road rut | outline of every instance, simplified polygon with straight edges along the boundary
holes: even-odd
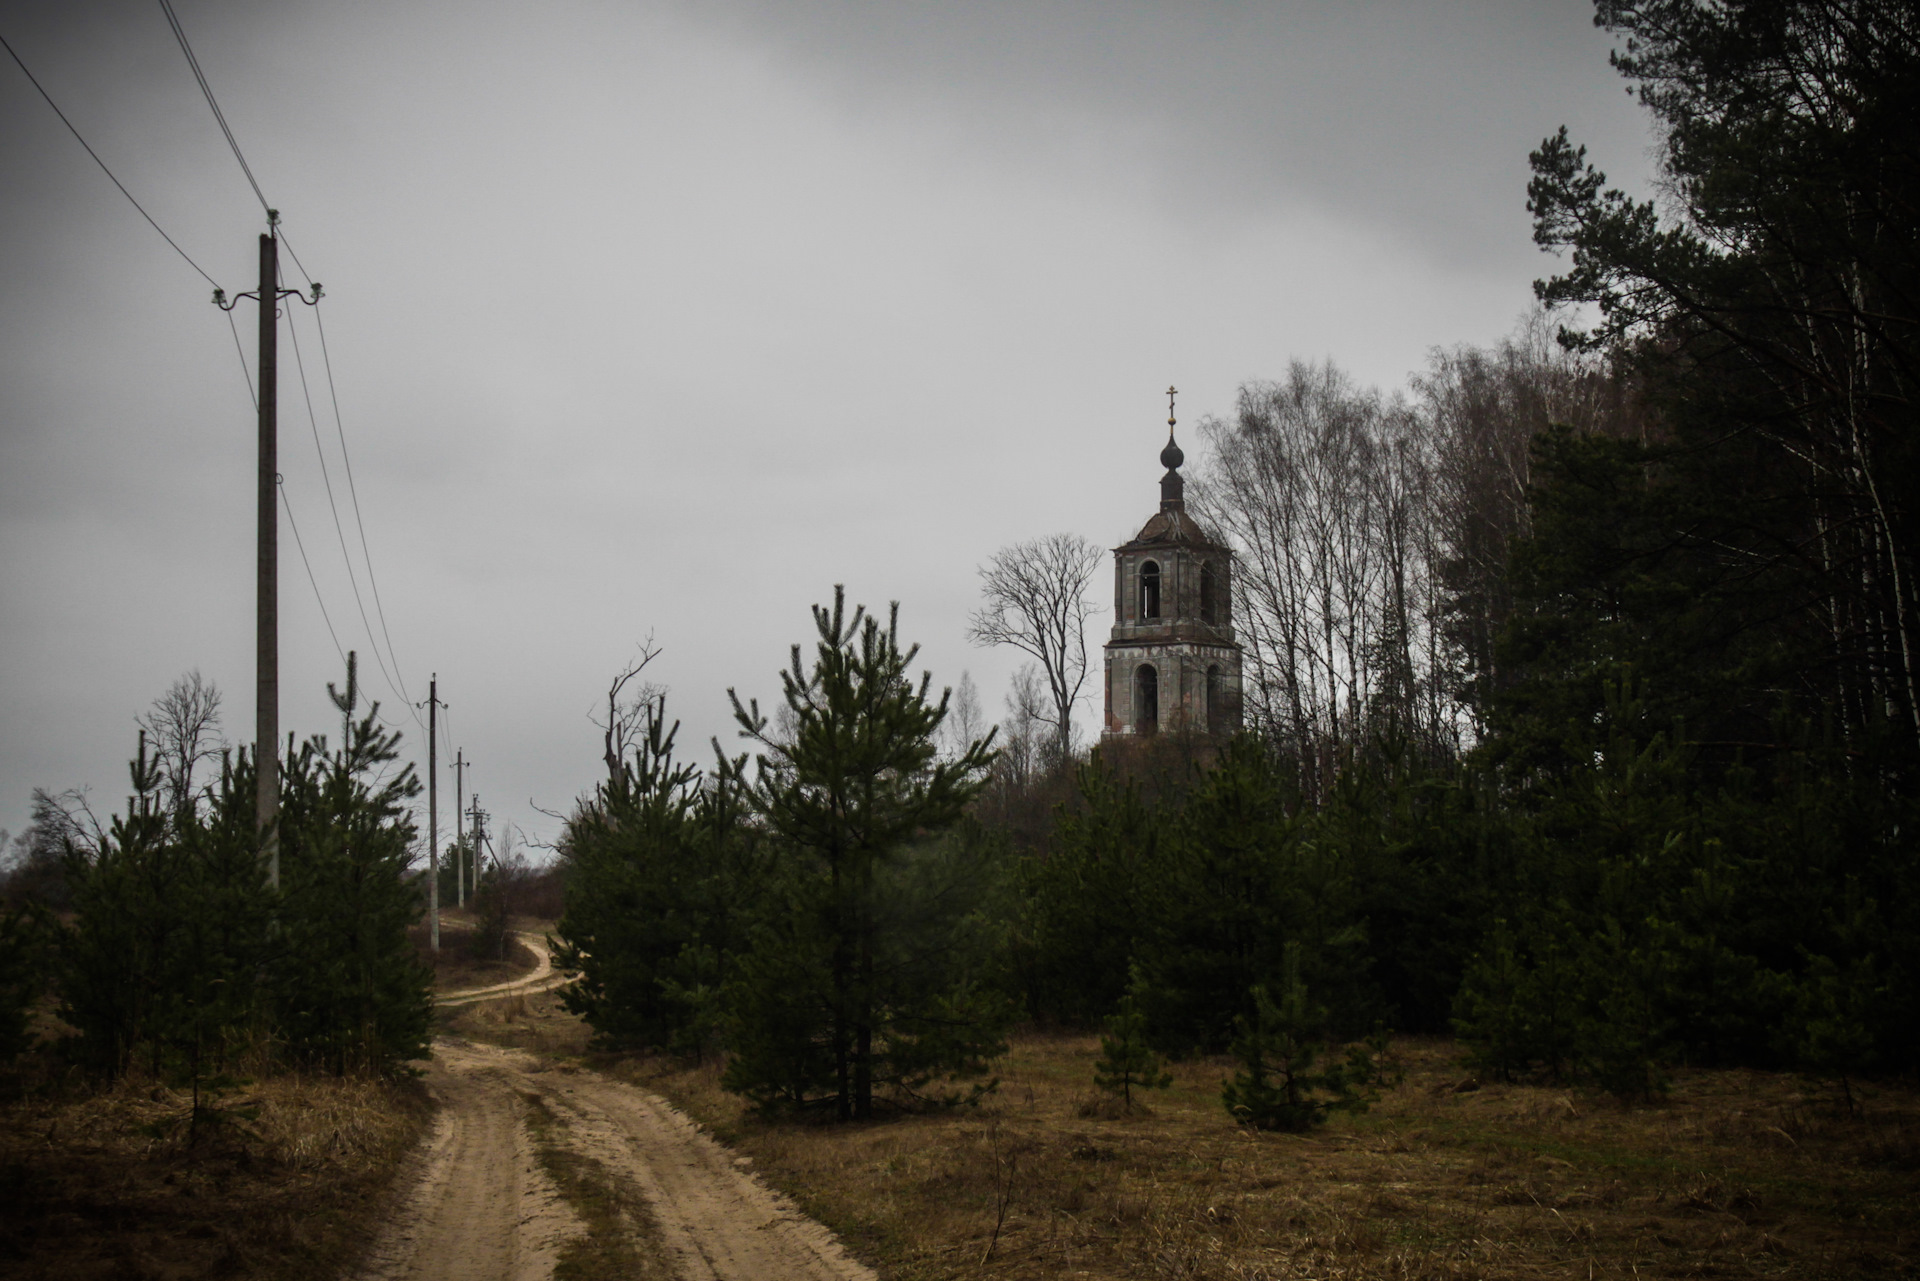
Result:
[[[699,1281],[875,1281],[875,1273],[847,1255],[833,1235],[736,1163],[734,1155],[664,1100],[640,1088],[521,1051],[444,1036],[438,1039],[426,1084],[440,1105],[433,1134],[418,1159],[419,1172],[385,1237],[376,1243],[361,1281],[546,1281],[568,1240],[585,1229],[541,1167],[527,1115],[535,1102],[563,1124],[546,1128],[546,1141],[565,1143],[641,1194],[654,1221],[653,1248],[678,1277]]]

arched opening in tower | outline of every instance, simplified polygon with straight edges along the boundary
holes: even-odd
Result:
[[[1140,573],[1141,615],[1142,619],[1157,619],[1161,616],[1160,597],[1160,568],[1156,562],[1150,560],[1143,563]]]
[[[1157,731],[1159,719],[1157,669],[1149,664],[1143,664],[1136,670],[1134,695],[1135,731],[1142,734],[1151,734]]]

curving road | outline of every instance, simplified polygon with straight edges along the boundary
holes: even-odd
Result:
[[[547,1281],[568,1242],[585,1228],[542,1167],[540,1144],[560,1144],[645,1206],[653,1223],[637,1247],[655,1253],[678,1277],[700,1281],[875,1281],[875,1273],[848,1256],[833,1235],[743,1168],[745,1164],[660,1097],[634,1086],[521,1051],[442,1036],[425,1080],[439,1106],[432,1134],[416,1157],[416,1171],[386,1234],[373,1247],[363,1281]],[[510,982],[446,995],[440,1004],[455,1005],[551,989],[566,980],[552,972],[544,940],[522,934],[541,961],[534,974]],[[536,1115],[547,1118],[537,1135],[530,1125]]]
[[[536,967],[528,974],[515,979],[483,987],[459,990],[437,996],[436,1004],[442,1007],[453,1007],[518,995],[527,996],[551,990],[571,982],[571,976],[554,972],[546,936],[525,931],[513,931],[536,957]]]

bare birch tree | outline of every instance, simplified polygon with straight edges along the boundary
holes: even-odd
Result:
[[[193,777],[200,763],[217,760],[226,746],[220,732],[220,712],[222,697],[216,686],[195,669],[177,678],[161,696],[155,699],[149,710],[135,718],[160,766],[172,812],[178,813],[194,803]]]
[[[970,617],[969,639],[980,645],[1009,644],[1035,658],[1052,700],[1055,749],[1062,762],[1073,754],[1072,715],[1086,680],[1089,666],[1084,628],[1093,608],[1085,593],[1103,558],[1101,549],[1078,534],[1060,533],[1003,548],[981,569],[983,606]]]

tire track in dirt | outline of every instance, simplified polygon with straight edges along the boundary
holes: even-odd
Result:
[[[434,1128],[419,1159],[415,1186],[372,1251],[362,1276],[369,1281],[544,1281],[552,1276],[560,1248],[583,1227],[540,1167],[526,1124],[524,1103],[513,1087],[517,1073],[482,1056],[437,1053],[426,1083],[438,1106]]]
[[[427,1080],[442,1108],[415,1187],[362,1281],[529,1281],[550,1276],[559,1252],[583,1227],[540,1168],[526,1122],[526,1100],[535,1098],[563,1122],[549,1133],[641,1193],[658,1239],[640,1246],[657,1250],[675,1274],[690,1281],[875,1281],[875,1273],[848,1256],[833,1235],[736,1163],[732,1154],[664,1100],[633,1086],[521,1052],[442,1036]]]

